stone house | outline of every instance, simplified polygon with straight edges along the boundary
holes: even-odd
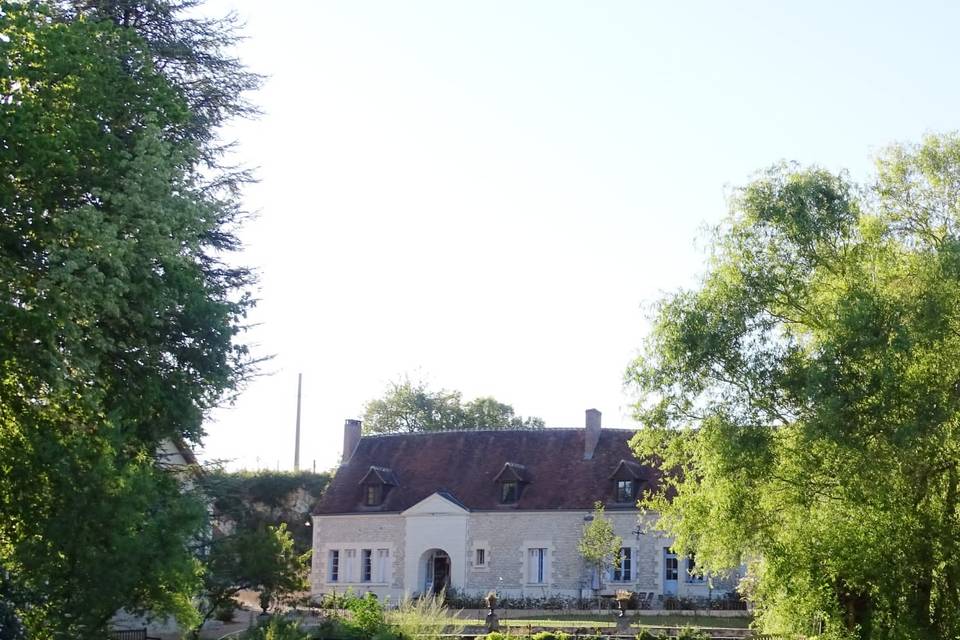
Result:
[[[490,430],[361,436],[361,422],[347,419],[344,429],[344,460],[313,513],[312,595],[347,591],[370,592],[394,602],[407,595],[435,592],[445,588],[478,595],[495,589],[502,597],[587,597],[622,589],[665,597],[717,597],[732,588],[731,582],[717,583],[693,572],[694,560],[674,554],[670,539],[647,529],[635,504],[639,493],[657,483],[657,471],[635,458],[627,443],[633,430],[601,429],[601,413],[595,409],[587,410],[585,429]],[[600,576],[582,560],[576,548],[597,501],[601,502],[623,543],[620,566]]]

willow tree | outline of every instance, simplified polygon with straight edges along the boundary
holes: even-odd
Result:
[[[632,443],[638,453],[655,456],[667,476],[658,493],[645,496],[642,505],[659,513],[659,526],[677,537],[676,547],[695,554],[702,568],[719,573],[747,562],[750,571],[742,586],[758,606],[760,622],[766,630],[805,633],[816,630],[838,638],[945,638],[960,634],[960,525],[957,508],[960,412],[960,136],[929,137],[918,146],[893,146],[878,157],[875,179],[866,186],[855,186],[846,175],[788,165],[775,166],[733,195],[730,218],[716,231],[706,274],[696,288],[671,295],[660,303],[646,348],[627,373],[641,395],[636,414],[644,426]]]

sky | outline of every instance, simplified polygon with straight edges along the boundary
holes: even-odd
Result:
[[[259,214],[239,233],[246,247],[237,260],[259,271],[258,304],[244,338],[259,356],[273,356],[233,403],[210,414],[201,459],[225,461],[230,469],[292,469],[298,372],[303,374],[301,467],[325,470],[338,464],[344,419],[361,417],[364,405],[405,375],[471,397],[493,396],[523,415],[541,416],[549,427],[583,427],[586,408],[600,409],[605,426],[631,427],[632,390],[624,385],[624,371],[642,347],[655,303],[671,292],[695,286],[704,271],[710,229],[726,217],[728,196],[763,168],[784,160],[848,171],[856,180],[869,180],[873,156],[889,144],[918,142],[924,134],[957,130],[960,2],[668,2],[253,0],[208,0],[203,10],[212,16],[235,10],[246,23],[246,39],[234,52],[253,70],[268,76],[262,89],[250,97],[264,112],[258,120],[233,123],[222,133],[238,143],[234,161],[257,169],[258,183],[245,190],[244,203]]]

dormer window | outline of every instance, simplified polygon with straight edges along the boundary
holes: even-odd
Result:
[[[494,478],[494,482],[498,483],[499,487],[499,503],[506,505],[518,503],[524,486],[529,482],[525,466],[516,463],[506,462],[500,472]]]
[[[363,491],[362,504],[366,507],[376,507],[381,506],[384,502],[390,489],[398,485],[396,478],[391,470],[383,467],[371,466],[360,482]]]
[[[638,492],[643,476],[643,467],[635,462],[625,460],[621,460],[617,465],[613,472],[609,477],[613,484],[613,500],[616,504],[625,505],[632,505],[636,500]]]
[[[514,503],[517,501],[519,492],[518,482],[514,481],[504,482],[501,485],[501,492],[500,503],[507,504]]]

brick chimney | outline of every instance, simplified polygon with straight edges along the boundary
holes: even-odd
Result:
[[[593,458],[594,452],[599,440],[601,427],[601,412],[595,409],[587,409],[586,413],[584,460],[589,460]]]
[[[344,425],[344,433],[343,448],[341,464],[348,463],[361,439],[361,420],[347,419]]]

